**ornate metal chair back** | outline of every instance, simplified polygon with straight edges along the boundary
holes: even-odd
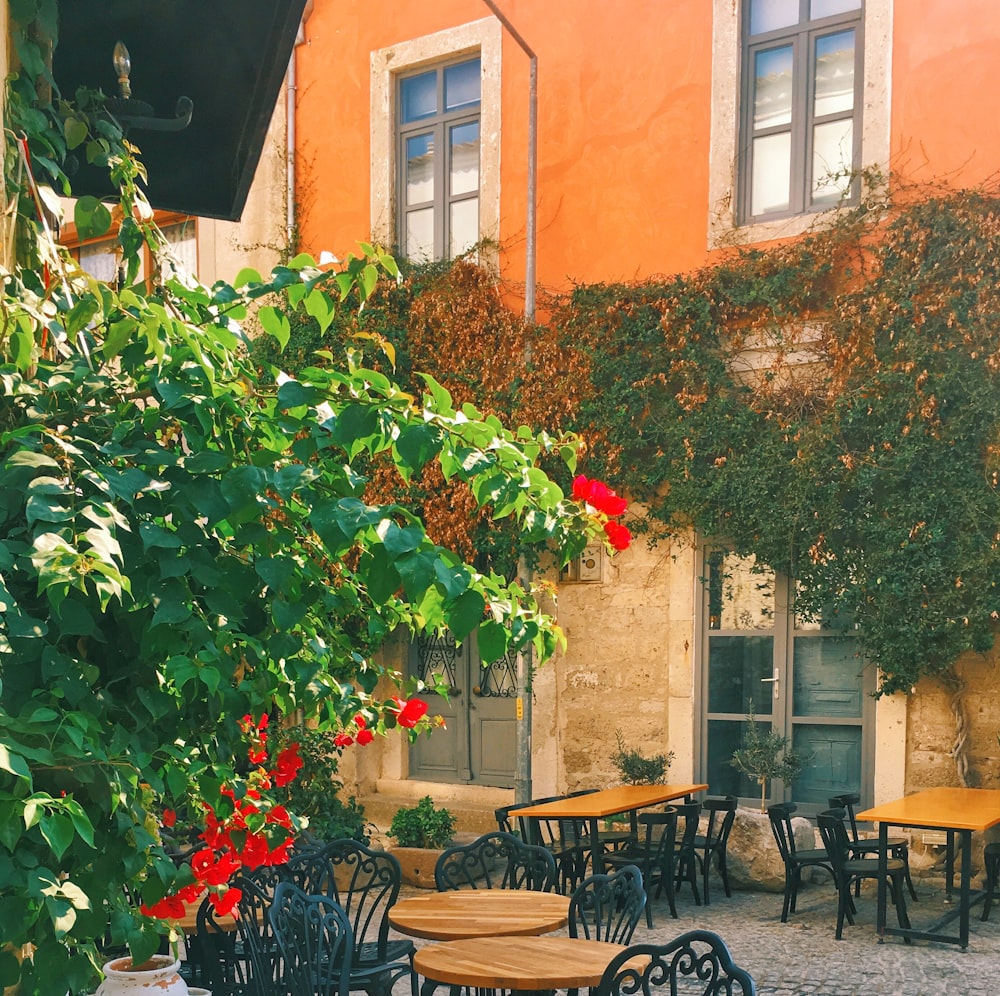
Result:
[[[647,902],[642,873],[637,865],[625,865],[613,874],[597,874],[585,879],[572,895],[569,908],[569,936],[620,944],[629,944]]]
[[[596,991],[596,996],[654,996],[661,991],[670,996],[680,993],[690,996],[717,996],[721,995],[756,996],[756,986],[750,974],[734,964],[729,951],[721,937],[707,930],[691,930],[664,944],[634,944],[611,960]],[[647,960],[639,967],[626,967],[627,963],[640,955]]]
[[[273,901],[268,911],[268,916],[284,965],[283,991],[321,996],[348,996],[354,941],[352,929],[347,914],[333,898],[321,895],[308,895],[291,881],[282,881],[276,887]]]
[[[467,888],[491,888],[551,891],[556,880],[556,864],[553,855],[544,847],[527,844],[513,835],[497,831],[484,835],[468,845],[458,845],[445,850],[439,858],[435,867],[435,882],[439,891]]]

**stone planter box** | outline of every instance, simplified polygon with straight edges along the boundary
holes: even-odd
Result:
[[[400,863],[403,883],[418,888],[435,889],[434,872],[436,863],[444,849],[421,848],[415,847],[390,847],[390,851]]]
[[[434,870],[438,859],[445,849],[390,846],[386,848],[397,858],[400,863],[403,883],[417,888],[435,889]],[[472,843],[479,835],[466,832],[459,832],[454,835],[451,845]]]

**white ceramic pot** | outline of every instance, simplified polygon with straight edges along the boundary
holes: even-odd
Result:
[[[155,955],[138,967],[133,967],[131,957],[116,958],[103,967],[104,979],[94,996],[189,996],[188,986],[179,973],[179,961],[171,955]]]

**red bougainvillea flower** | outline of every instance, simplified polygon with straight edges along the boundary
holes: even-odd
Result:
[[[166,920],[174,920],[182,918],[186,911],[185,902],[178,896],[167,896],[151,906],[140,904],[140,911],[143,915]]]
[[[171,809],[164,809],[162,813],[161,822],[165,828],[171,828],[175,826],[176,822],[176,812]]]
[[[419,721],[426,713],[428,709],[427,703],[421,699],[415,698],[406,701],[394,696],[394,700],[397,704],[397,721],[400,726],[407,728],[414,728]]]
[[[209,900],[215,908],[216,912],[221,915],[230,914],[238,903],[242,897],[242,891],[237,888],[228,888],[223,894],[210,894]]]
[[[356,740],[359,745],[366,745],[372,742],[374,738],[373,733],[367,729],[360,729],[357,735]]]
[[[628,548],[631,542],[632,537],[628,528],[614,521],[609,521],[604,524],[604,530],[612,547],[616,550],[622,551]]]
[[[262,834],[252,833],[247,836],[243,849],[239,854],[239,858],[246,867],[252,870],[266,863],[270,853],[270,849],[267,839]]]
[[[627,508],[627,501],[619,496],[604,483],[596,479],[589,479],[583,475],[578,475],[573,482],[572,494],[575,499],[585,502],[603,514],[610,516],[616,516],[625,512]]]
[[[277,786],[285,786],[294,780],[303,765],[302,759],[299,755],[299,746],[298,742],[293,742],[279,752],[275,771],[271,773]]]
[[[334,745],[340,747],[346,747],[352,745],[354,741],[353,737],[342,731],[334,736]]]
[[[292,823],[291,818],[287,810],[284,806],[279,804],[272,807],[265,817],[265,822],[279,825],[287,829],[292,829]]]
[[[367,726],[367,722],[365,716],[360,713],[355,716],[355,722],[359,729],[364,730]]]

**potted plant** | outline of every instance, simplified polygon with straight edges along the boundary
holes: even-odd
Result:
[[[397,840],[392,852],[400,862],[403,880],[409,884],[423,888],[434,888],[434,868],[441,853],[452,841],[455,825],[455,817],[445,808],[436,808],[430,796],[424,796],[415,807],[401,807],[394,815],[387,834]]]
[[[627,748],[622,731],[618,728],[615,732],[617,746],[611,757],[612,762],[618,770],[623,783],[629,785],[652,784],[662,784],[675,755],[672,750],[665,754],[661,753],[647,757],[638,750]]]
[[[765,813],[768,782],[775,779],[790,783],[811,758],[790,748],[788,739],[770,728],[765,730],[756,720],[752,700],[748,700],[748,724],[743,736],[742,746],[735,751],[729,763],[747,776],[757,781],[761,788],[761,813]]]

